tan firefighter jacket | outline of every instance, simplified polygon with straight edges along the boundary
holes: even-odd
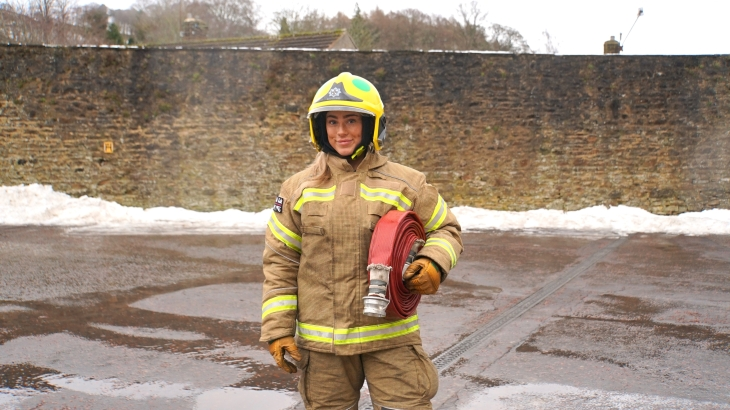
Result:
[[[423,174],[405,166],[390,162],[380,154],[370,150],[356,171],[346,160],[329,155],[327,160],[333,178],[316,186],[307,170],[298,173],[284,182],[268,223],[263,260],[264,276],[261,341],[271,341],[284,336],[296,335],[298,346],[314,351],[350,355],[390,348],[421,343],[417,314],[401,320],[363,316],[363,297],[367,295],[369,283],[367,270],[368,254],[373,230],[380,217],[392,209],[416,211],[423,223],[427,234],[427,241],[419,254],[435,261],[446,275],[454,266],[462,250],[459,224],[436,189],[426,182]]]

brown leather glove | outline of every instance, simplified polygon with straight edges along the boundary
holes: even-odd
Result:
[[[406,288],[412,292],[427,295],[435,294],[437,291],[441,282],[441,271],[437,264],[427,257],[422,257],[414,261],[407,269],[403,276]]]
[[[269,350],[271,354],[280,368],[289,373],[296,373],[297,369],[295,365],[285,359],[284,355],[287,351],[295,361],[299,361],[302,359],[294,340],[293,336],[286,336],[269,342]]]

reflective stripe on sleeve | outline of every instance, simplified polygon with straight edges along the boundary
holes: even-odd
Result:
[[[272,211],[268,226],[273,235],[287,246],[297,252],[301,254],[302,240],[301,236],[298,235],[281,224],[276,217],[275,212]]]
[[[367,201],[379,201],[393,206],[400,211],[408,211],[412,206],[412,202],[400,192],[383,188],[370,188],[363,184],[361,184],[360,196]]]
[[[297,295],[285,295],[272,298],[263,303],[262,308],[262,319],[268,315],[276,312],[288,310],[297,310]]]
[[[457,257],[455,251],[453,247],[447,240],[440,238],[428,238],[424,246],[424,247],[429,246],[437,246],[445,250],[449,254],[451,261],[451,269],[456,265]]]
[[[301,196],[293,208],[295,211],[299,211],[303,205],[307,202],[316,201],[320,202],[333,201],[335,194],[336,186],[333,186],[329,188],[305,188],[303,191]]]
[[[415,315],[408,318],[401,320],[384,324],[342,329],[334,329],[330,327],[320,326],[297,322],[297,335],[306,340],[339,345],[365,343],[369,342],[389,339],[411,333],[419,330],[418,317],[419,316]]]
[[[438,229],[444,220],[447,214],[447,205],[443,199],[439,194],[437,204],[435,208],[431,217],[427,223],[425,227],[426,232],[430,232],[434,230]]]

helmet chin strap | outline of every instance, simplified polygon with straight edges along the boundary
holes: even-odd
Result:
[[[329,143],[329,141],[325,140],[320,142],[321,146],[323,152],[333,155],[339,158],[345,159],[349,159],[354,160],[366,154],[367,150],[366,148],[368,144],[366,141],[363,141],[353,153],[349,155],[342,155],[337,152]]]
[[[365,150],[365,146],[361,145],[350,157],[353,161],[354,160],[364,154]]]

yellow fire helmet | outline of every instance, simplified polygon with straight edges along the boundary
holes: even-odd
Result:
[[[308,113],[311,142],[318,151],[322,150],[315,134],[316,125],[315,120],[317,113],[329,111],[351,111],[373,116],[374,122],[372,140],[375,150],[381,150],[386,136],[384,109],[384,105],[378,92],[374,85],[366,79],[347,72],[343,72],[324,83],[315,94]],[[366,134],[362,139],[369,138]]]

